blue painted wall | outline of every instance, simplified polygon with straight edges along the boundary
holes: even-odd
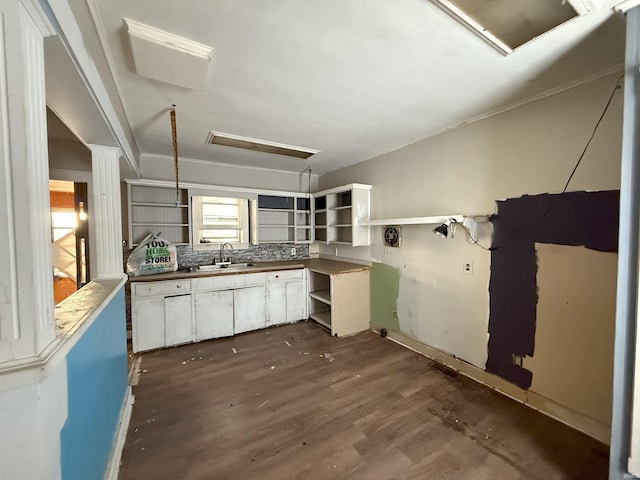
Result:
[[[122,288],[79,340],[67,356],[68,404],[68,416],[61,433],[61,467],[63,480],[103,480],[124,397],[127,387],[127,361],[124,288]]]

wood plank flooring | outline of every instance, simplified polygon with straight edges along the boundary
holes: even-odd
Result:
[[[470,380],[442,368],[428,359],[370,332],[339,339],[331,337],[326,330],[310,321],[143,354],[138,385],[134,386],[136,401],[122,458],[120,479],[475,479],[603,479],[607,477],[608,447]]]

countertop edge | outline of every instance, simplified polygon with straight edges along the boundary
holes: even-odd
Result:
[[[239,275],[255,273],[262,273],[274,271],[291,270],[302,269],[307,268],[311,271],[329,275],[372,270],[369,265],[356,264],[342,261],[315,258],[309,259],[290,260],[269,262],[253,262],[255,266],[245,268],[241,270],[200,272],[180,271],[159,274],[139,276],[129,276],[129,283],[156,281],[162,281],[179,280],[217,276]]]

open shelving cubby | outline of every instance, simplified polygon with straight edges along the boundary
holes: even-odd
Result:
[[[309,295],[310,299],[309,306],[309,317],[330,330],[332,329],[331,314],[331,289],[330,276],[326,274],[314,271],[309,271]]]
[[[179,188],[178,193],[178,203],[176,207],[176,190],[172,187],[143,185],[127,182],[128,206],[129,247],[134,248],[151,232],[160,232],[161,236],[174,244],[180,245],[189,244],[189,206],[187,189]]]
[[[368,226],[360,225],[360,221],[369,220],[370,210],[370,185],[352,184],[343,187],[339,187],[314,194],[315,210],[315,235],[316,241],[331,244],[342,244],[354,246],[365,246],[370,245],[370,234]]]
[[[308,243],[312,242],[310,215],[310,198],[301,197],[274,195],[258,195],[258,226],[260,243]]]

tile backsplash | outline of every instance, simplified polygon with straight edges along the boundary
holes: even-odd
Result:
[[[261,245],[250,245],[248,249],[234,250],[225,249],[224,257],[230,257],[232,262],[237,263],[269,261],[290,260],[309,258],[309,244],[263,244]],[[179,268],[199,265],[212,264],[214,259],[219,259],[219,249],[203,251],[194,251],[190,245],[180,245],[176,247],[177,249],[177,255]],[[291,251],[292,247],[296,249],[296,255],[292,256]]]

